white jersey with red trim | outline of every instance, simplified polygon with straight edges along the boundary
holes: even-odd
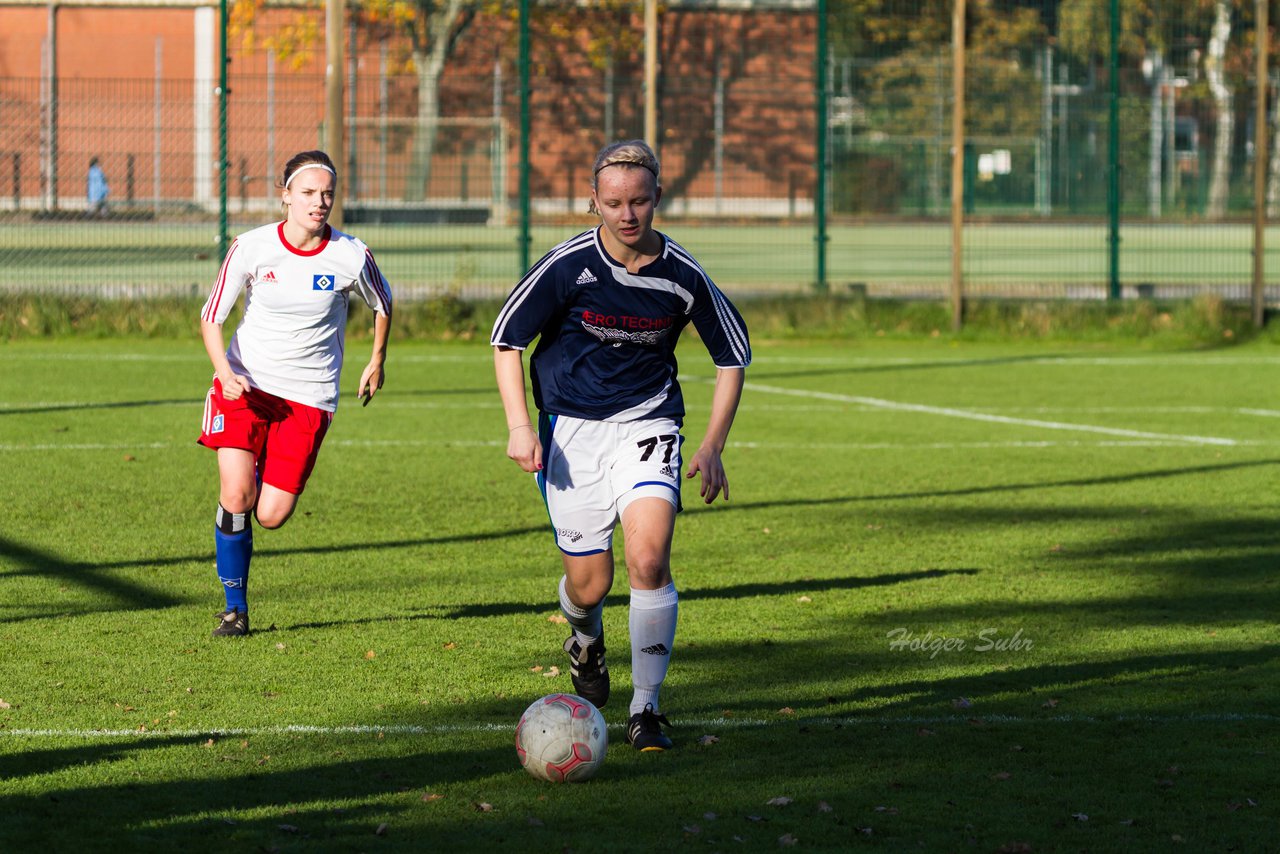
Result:
[[[284,235],[284,223],[261,226],[238,236],[232,243],[201,315],[202,320],[223,324],[242,290],[245,294],[244,317],[232,337],[227,355],[232,371],[247,378],[251,386],[283,398],[331,412],[337,408],[344,344],[344,335],[350,293],[355,292],[375,313],[390,314],[392,301],[389,285],[379,270],[369,249],[359,239],[326,226],[326,237],[316,250],[302,251],[290,245]]]

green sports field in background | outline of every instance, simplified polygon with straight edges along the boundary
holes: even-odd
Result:
[[[637,755],[622,742],[629,675],[625,582],[619,579],[604,615],[616,696],[605,710],[613,743],[599,777],[580,787],[549,787],[520,771],[512,744],[515,719],[534,697],[571,688],[553,603],[558,563],[535,484],[504,457],[505,427],[486,346],[393,341],[386,388],[367,409],[344,402],[297,515],[282,531],[258,531],[250,588],[254,635],[229,641],[208,637],[222,600],[213,568],[214,459],[194,443],[211,369],[196,340],[33,340],[0,344],[0,651],[0,850],[614,850],[1261,851],[1275,847],[1279,688],[1277,491],[1280,352],[1267,342],[1213,351],[1165,352],[1115,345],[877,341],[816,344],[760,341],[726,459],[732,500],[707,508],[687,489],[673,556],[682,620],[663,702],[679,748],[665,755]],[[681,349],[690,442],[697,443],[707,418],[713,370],[695,340]],[[358,369],[367,342],[351,341],[348,368]]]
[[[112,294],[115,286],[137,286],[144,292],[206,292],[216,275],[219,256],[215,230],[208,224],[149,224],[141,231],[135,223],[93,222],[69,226],[4,225],[6,263],[0,270],[0,288]],[[973,296],[1064,297],[1100,298],[1106,296],[1106,228],[1102,225],[969,223],[964,230],[965,288]],[[490,296],[506,293],[520,276],[518,229],[481,226],[417,227],[368,224],[350,228],[369,245],[401,298],[444,292]],[[1176,298],[1207,292],[1247,301],[1252,272],[1252,229],[1247,223],[1212,225],[1131,225],[1124,228],[1119,265],[1126,295],[1134,295],[1139,285],[1152,285],[1156,296]],[[829,234],[828,279],[834,292],[862,284],[870,295],[946,298],[950,281],[951,231],[939,223],[833,225]],[[808,290],[816,280],[813,227],[775,224],[697,225],[675,222],[658,226],[693,253],[716,282],[732,294]],[[532,229],[530,255],[532,260],[590,224],[584,223]],[[1280,228],[1268,230],[1268,301],[1280,302]]]

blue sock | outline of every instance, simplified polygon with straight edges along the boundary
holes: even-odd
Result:
[[[224,591],[227,610],[234,609],[247,614],[247,584],[253,547],[252,529],[248,513],[232,514],[219,507],[215,529],[216,563],[218,576]]]

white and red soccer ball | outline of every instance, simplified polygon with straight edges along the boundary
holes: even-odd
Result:
[[[516,730],[515,741],[518,758],[523,768],[536,778],[553,782],[580,782],[590,779],[602,765],[607,747],[607,729],[602,714],[594,705],[579,696],[560,693],[545,696],[533,702],[522,715]]]

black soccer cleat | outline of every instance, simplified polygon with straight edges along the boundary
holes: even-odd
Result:
[[[608,671],[605,661],[605,647],[602,635],[593,643],[584,647],[574,634],[567,639],[563,647],[570,657],[570,670],[575,693],[600,708],[606,704],[610,694],[610,683]]]
[[[242,612],[233,608],[217,614],[218,624],[211,634],[212,637],[227,637],[244,636],[249,633],[249,620],[247,612]]]
[[[654,711],[652,705],[648,703],[642,711],[631,716],[628,723],[626,736],[628,741],[635,749],[645,752],[664,751],[673,748],[673,741],[661,731],[661,726],[672,726],[665,716]]]

